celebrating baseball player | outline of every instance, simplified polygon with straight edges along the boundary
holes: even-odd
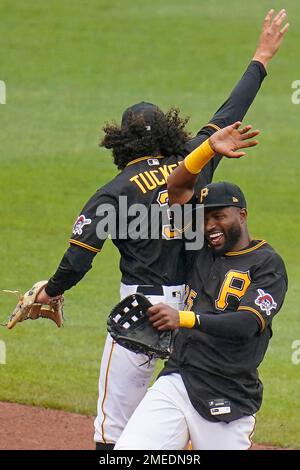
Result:
[[[182,308],[184,296],[186,258],[184,241],[176,237],[171,225],[166,224],[159,226],[160,238],[130,237],[130,220],[122,221],[125,213],[123,202],[125,196],[128,209],[138,203],[143,205],[149,213],[152,205],[168,208],[167,179],[183,159],[187,155],[216,132],[234,122],[242,120],[254,99],[266,75],[266,65],[278,50],[288,26],[282,27],[286,15],[283,9],[274,18],[271,10],[266,17],[258,46],[252,61],[227,100],[195,137],[191,139],[185,128],[186,120],[180,118],[177,110],[172,109],[165,114],[155,105],[144,102],[131,106],[123,113],[121,125],[108,125],[104,128],[105,134],[102,144],[105,148],[112,150],[114,161],[120,172],[115,178],[97,191],[83,208],[74,224],[69,247],[64,255],[56,272],[42,290],[34,299],[35,303],[48,304],[78,283],[92,266],[93,259],[101,250],[108,235],[103,229],[107,221],[107,212],[114,213],[118,221],[116,233],[109,233],[120,254],[121,285],[120,292],[121,298],[136,292],[144,293],[153,304],[164,302],[177,311]],[[147,360],[121,347],[108,334],[102,357],[99,384],[98,415],[95,421],[95,440],[97,449],[109,449],[113,447],[133,412],[145,394],[154,369],[154,362],[142,365]],[[199,191],[212,181],[213,174],[221,159],[221,155],[215,154],[195,177],[196,190]],[[152,220],[148,220],[150,233]]]
[[[247,226],[247,204],[241,189],[236,185],[226,182],[208,184],[200,191],[200,199],[196,193],[191,197],[197,211],[197,202],[204,204],[204,230],[206,242],[203,248],[194,254],[186,287],[185,310],[177,310],[161,302],[149,308],[148,313],[153,326],[159,330],[178,330],[174,343],[173,351],[158,379],[150,389],[132,416],[116,445],[116,450],[133,449],[185,449],[190,439],[193,449],[206,450],[247,450],[250,446],[255,424],[255,414],[261,406],[263,387],[258,375],[257,368],[264,358],[272,332],[272,320],[281,308],[287,288],[287,276],[283,260],[266,241],[253,239],[250,235]],[[188,199],[197,173],[215,151],[234,158],[235,150],[241,147],[235,135],[238,131],[232,125],[214,134],[195,151],[184,159],[184,163],[173,172],[168,181],[170,203],[183,203]],[[239,132],[246,137],[249,129],[245,128]],[[254,141],[244,145],[255,145]]]

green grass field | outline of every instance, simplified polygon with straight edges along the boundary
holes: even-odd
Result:
[[[291,363],[292,342],[300,337],[298,307],[300,275],[298,246],[300,225],[298,184],[300,167],[298,151],[300,107],[291,103],[292,81],[299,79],[300,7],[298,0],[280,1],[256,0],[247,5],[235,0],[222,1],[178,0],[55,0],[39,2],[32,0],[2,1],[0,7],[2,35],[0,79],[7,83],[7,105],[0,105],[1,158],[1,259],[0,288],[26,290],[34,282],[52,275],[64,252],[74,219],[89,196],[116,173],[109,153],[97,147],[105,120],[119,119],[124,107],[141,100],[156,102],[165,110],[174,105],[180,107],[182,114],[191,116],[189,128],[194,132],[205,123],[224,100],[252,57],[263,17],[267,9],[284,7],[288,10],[291,27],[282,49],[269,67],[269,75],[246,120],[262,130],[261,145],[240,161],[223,161],[214,180],[227,179],[242,185],[248,198],[251,231],[254,236],[265,238],[280,252],[287,264],[290,286],[284,307],[274,323],[274,336],[260,372],[265,388],[263,407],[259,413],[255,441],[300,448],[300,414],[299,410],[300,366]],[[50,321],[26,322],[11,331],[0,328],[0,339],[6,343],[7,365],[0,365],[0,399],[94,414],[96,409],[98,371],[104,338],[107,312],[118,299],[118,255],[110,241],[95,261],[93,270],[66,297],[66,326],[59,331]],[[16,301],[13,297],[0,293],[0,319],[3,323]]]

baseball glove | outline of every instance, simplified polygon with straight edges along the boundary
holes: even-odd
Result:
[[[107,324],[109,333],[116,342],[127,349],[139,354],[144,354],[148,356],[149,360],[153,358],[160,358],[165,359],[170,355],[173,341],[173,335],[172,331],[160,331],[153,327],[147,314],[148,308],[152,306],[151,302],[142,294],[137,293],[128,296],[114,307],[108,317]]]
[[[63,297],[51,301],[49,305],[48,304],[44,305],[36,302],[36,298],[43,288],[47,285],[48,281],[39,281],[33,285],[33,287],[22,296],[18,291],[10,291],[6,290],[3,291],[19,295],[19,301],[9,318],[5,326],[9,329],[12,329],[17,323],[28,319],[35,320],[39,318],[47,318],[55,322],[58,327],[61,327],[63,323]]]

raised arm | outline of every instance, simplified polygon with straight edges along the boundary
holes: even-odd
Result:
[[[280,47],[285,34],[289,28],[289,23],[287,23],[282,27],[283,23],[286,18],[286,12],[284,8],[272,19],[275,10],[270,10],[267,14],[264,20],[262,30],[257,48],[253,58],[253,60],[258,61],[263,64],[266,69],[268,63],[276,53]]]
[[[289,27],[288,22],[283,28],[282,25],[286,17],[286,13],[283,8],[272,20],[274,10],[269,11],[264,20],[257,48],[251,62],[243,76],[232,92],[228,99],[215,114],[211,120],[212,123],[218,123],[220,128],[238,120],[242,121],[257,93],[266,74],[266,68],[269,62],[274,56],[280,47],[285,34]]]
[[[274,10],[270,10],[264,20],[262,29],[256,50],[253,58],[242,77],[234,88],[229,97],[215,113],[207,125],[202,128],[195,137],[188,142],[186,146],[187,153],[189,153],[197,147],[217,130],[227,126],[236,121],[242,121],[252,103],[255,98],[266,75],[266,66],[279,49],[285,34],[289,28],[289,24],[283,25],[286,18],[286,13],[283,9],[273,18],[274,14]],[[211,181],[213,173],[219,162],[222,156],[216,155],[205,168],[205,172],[203,174],[208,182]]]

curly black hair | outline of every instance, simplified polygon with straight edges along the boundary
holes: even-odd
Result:
[[[162,156],[167,157],[173,155],[179,155],[183,154],[185,144],[190,137],[190,133],[184,130],[189,118],[181,118],[179,115],[180,111],[176,108],[172,108],[165,114],[157,112],[151,124],[151,131],[146,124],[143,116],[141,115],[131,119],[129,123],[120,127],[114,122],[111,124],[107,123],[103,129],[105,136],[99,145],[112,150],[114,163],[120,170],[124,169],[129,162],[139,157],[148,156]]]

